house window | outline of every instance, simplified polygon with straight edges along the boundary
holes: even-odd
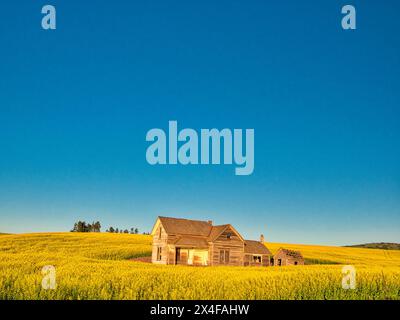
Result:
[[[276,265],[281,266],[282,264],[282,260],[280,259],[278,259],[278,264]]]
[[[254,255],[253,258],[253,263],[260,263],[262,262],[262,258],[261,255]]]
[[[231,233],[227,233],[227,239],[230,240],[232,235]]]
[[[296,261],[295,260],[294,265],[298,265],[298,262]]]
[[[157,255],[156,259],[157,261],[161,261],[162,257],[162,247],[157,247]]]
[[[220,264],[228,264],[229,262],[229,250],[220,250]]]
[[[159,231],[159,239],[161,239],[162,233],[162,229],[160,226]]]

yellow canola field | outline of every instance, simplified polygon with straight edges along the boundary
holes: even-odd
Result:
[[[259,268],[255,267],[212,267],[162,266],[128,260],[132,258],[151,255],[151,236],[141,235],[93,233],[49,233],[45,234],[0,235],[0,299],[399,299],[400,291],[400,251],[283,244],[268,243],[267,247],[273,252],[282,247],[300,250],[310,265],[303,266]],[[342,267],[346,264],[355,265],[356,273],[356,290],[343,290],[342,285]],[[46,290],[42,288],[42,268],[47,265],[54,265],[56,272],[56,290]]]

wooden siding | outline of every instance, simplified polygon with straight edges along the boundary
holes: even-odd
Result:
[[[299,258],[295,258],[288,255],[283,252],[278,252],[274,257],[274,265],[277,266],[282,266],[297,265],[304,265],[304,259]],[[279,265],[279,260],[281,260],[281,262]]]
[[[211,249],[211,255],[210,264],[216,266],[220,265],[239,266],[243,266],[244,244],[242,240],[232,229],[228,227],[218,238],[214,240]],[[221,250],[229,250],[229,263],[220,263],[220,256]]]
[[[268,255],[249,254],[245,254],[244,257],[244,266],[262,266],[267,267],[265,266],[270,266],[270,256]],[[254,256],[259,257],[261,257],[261,262],[255,261]]]
[[[168,243],[168,235],[160,224],[153,236],[152,258],[152,262],[158,264],[168,264],[168,255],[169,251],[167,243]],[[159,246],[161,249],[161,260],[157,260],[157,254]],[[161,237],[160,234],[160,228],[161,230]]]

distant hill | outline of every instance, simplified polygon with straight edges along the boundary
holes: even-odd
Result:
[[[347,247],[364,248],[377,249],[396,250],[400,250],[400,243],[388,243],[383,242],[379,243],[371,243],[355,245],[344,246]]]

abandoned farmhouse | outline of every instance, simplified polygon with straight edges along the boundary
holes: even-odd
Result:
[[[235,266],[268,266],[275,260],[270,252],[264,244],[264,238],[261,234],[260,241],[249,240],[245,240],[235,228],[229,224],[214,226],[211,221],[203,221],[165,217],[158,217],[153,228],[151,233],[153,237],[152,258],[152,262],[158,264],[174,264],[212,266],[222,265]],[[284,252],[280,252],[280,265],[293,264],[305,264],[301,256],[297,256],[298,261],[291,260],[288,264]]]

